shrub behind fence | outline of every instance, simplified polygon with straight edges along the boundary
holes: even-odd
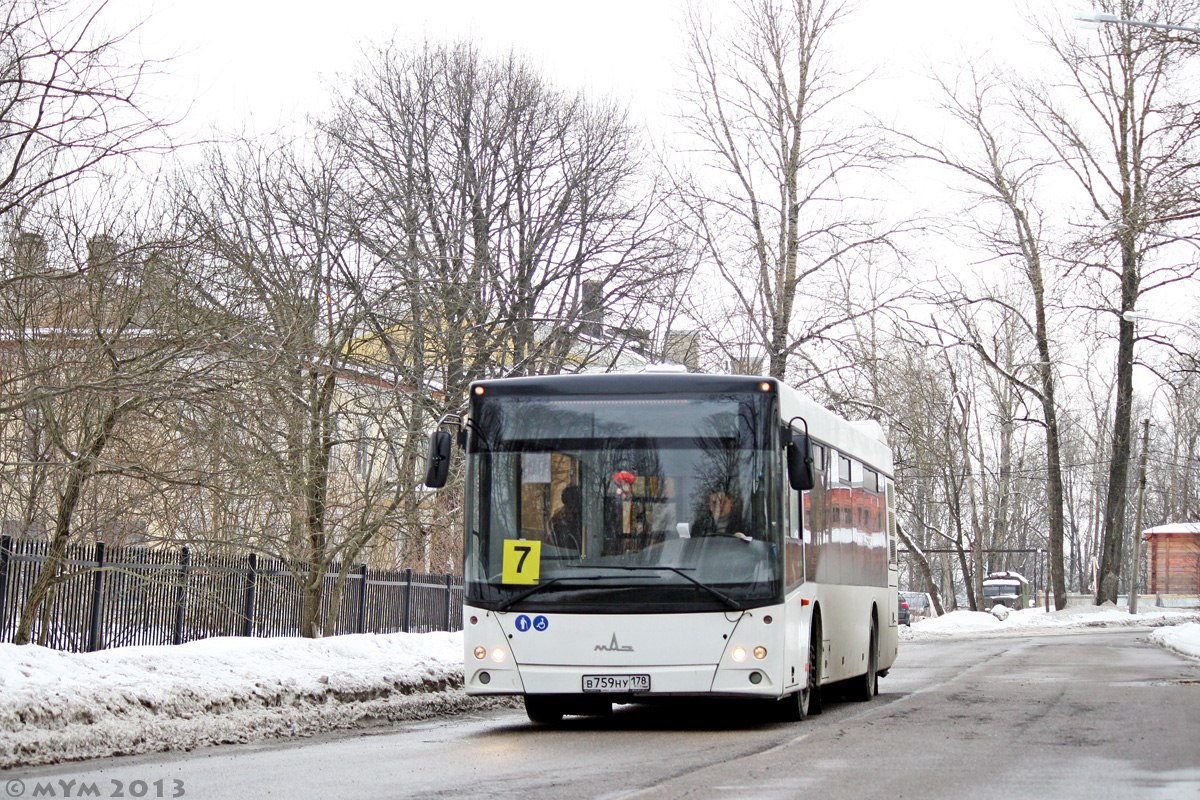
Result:
[[[187,546],[175,551],[107,547],[100,543],[92,546],[76,545],[68,547],[64,577],[54,586],[33,626],[32,640],[60,650],[80,652],[120,646],[176,644],[216,636],[300,636],[303,566],[251,555],[241,558],[195,554]],[[361,564],[348,573],[332,623],[334,634],[451,631],[461,629],[462,585],[456,576],[425,574],[412,571],[369,571]],[[13,641],[20,611],[35,580],[47,561],[48,543],[4,536],[0,538],[0,641]],[[325,573],[321,623],[331,618],[338,564]]]

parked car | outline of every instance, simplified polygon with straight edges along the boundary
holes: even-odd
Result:
[[[899,625],[910,626],[910,612],[908,604],[902,595],[898,597],[898,610],[897,621]]]
[[[1014,609],[1024,609],[1031,605],[1030,583],[1022,574],[1012,571],[989,573],[982,582],[984,597],[984,609],[990,609],[997,605],[1001,605]]]
[[[928,593],[904,591],[898,594],[908,605],[908,616],[912,622],[936,616],[932,601],[932,599]]]

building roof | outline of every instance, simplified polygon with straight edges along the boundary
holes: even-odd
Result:
[[[1142,536],[1151,535],[1189,534],[1194,535],[1200,534],[1200,522],[1177,522],[1165,524],[1144,530]]]

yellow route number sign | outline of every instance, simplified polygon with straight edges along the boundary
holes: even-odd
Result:
[[[536,540],[509,539],[503,541],[502,572],[502,584],[523,584],[532,585],[538,583],[540,574],[540,556],[541,542]]]

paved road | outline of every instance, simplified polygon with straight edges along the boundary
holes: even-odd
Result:
[[[293,742],[208,749],[189,754],[111,759],[3,774],[7,796],[34,796],[78,796],[81,787],[94,782],[100,796],[151,797],[228,798],[261,797],[297,798],[470,797],[554,798],[851,798],[1060,799],[1135,798],[1200,798],[1200,665],[1149,645],[1142,630],[1123,629],[1026,637],[902,643],[901,655],[874,702],[833,702],[823,715],[795,724],[762,722],[754,709],[703,703],[681,708],[629,708],[603,719],[570,718],[558,730],[536,729],[516,709]]]

